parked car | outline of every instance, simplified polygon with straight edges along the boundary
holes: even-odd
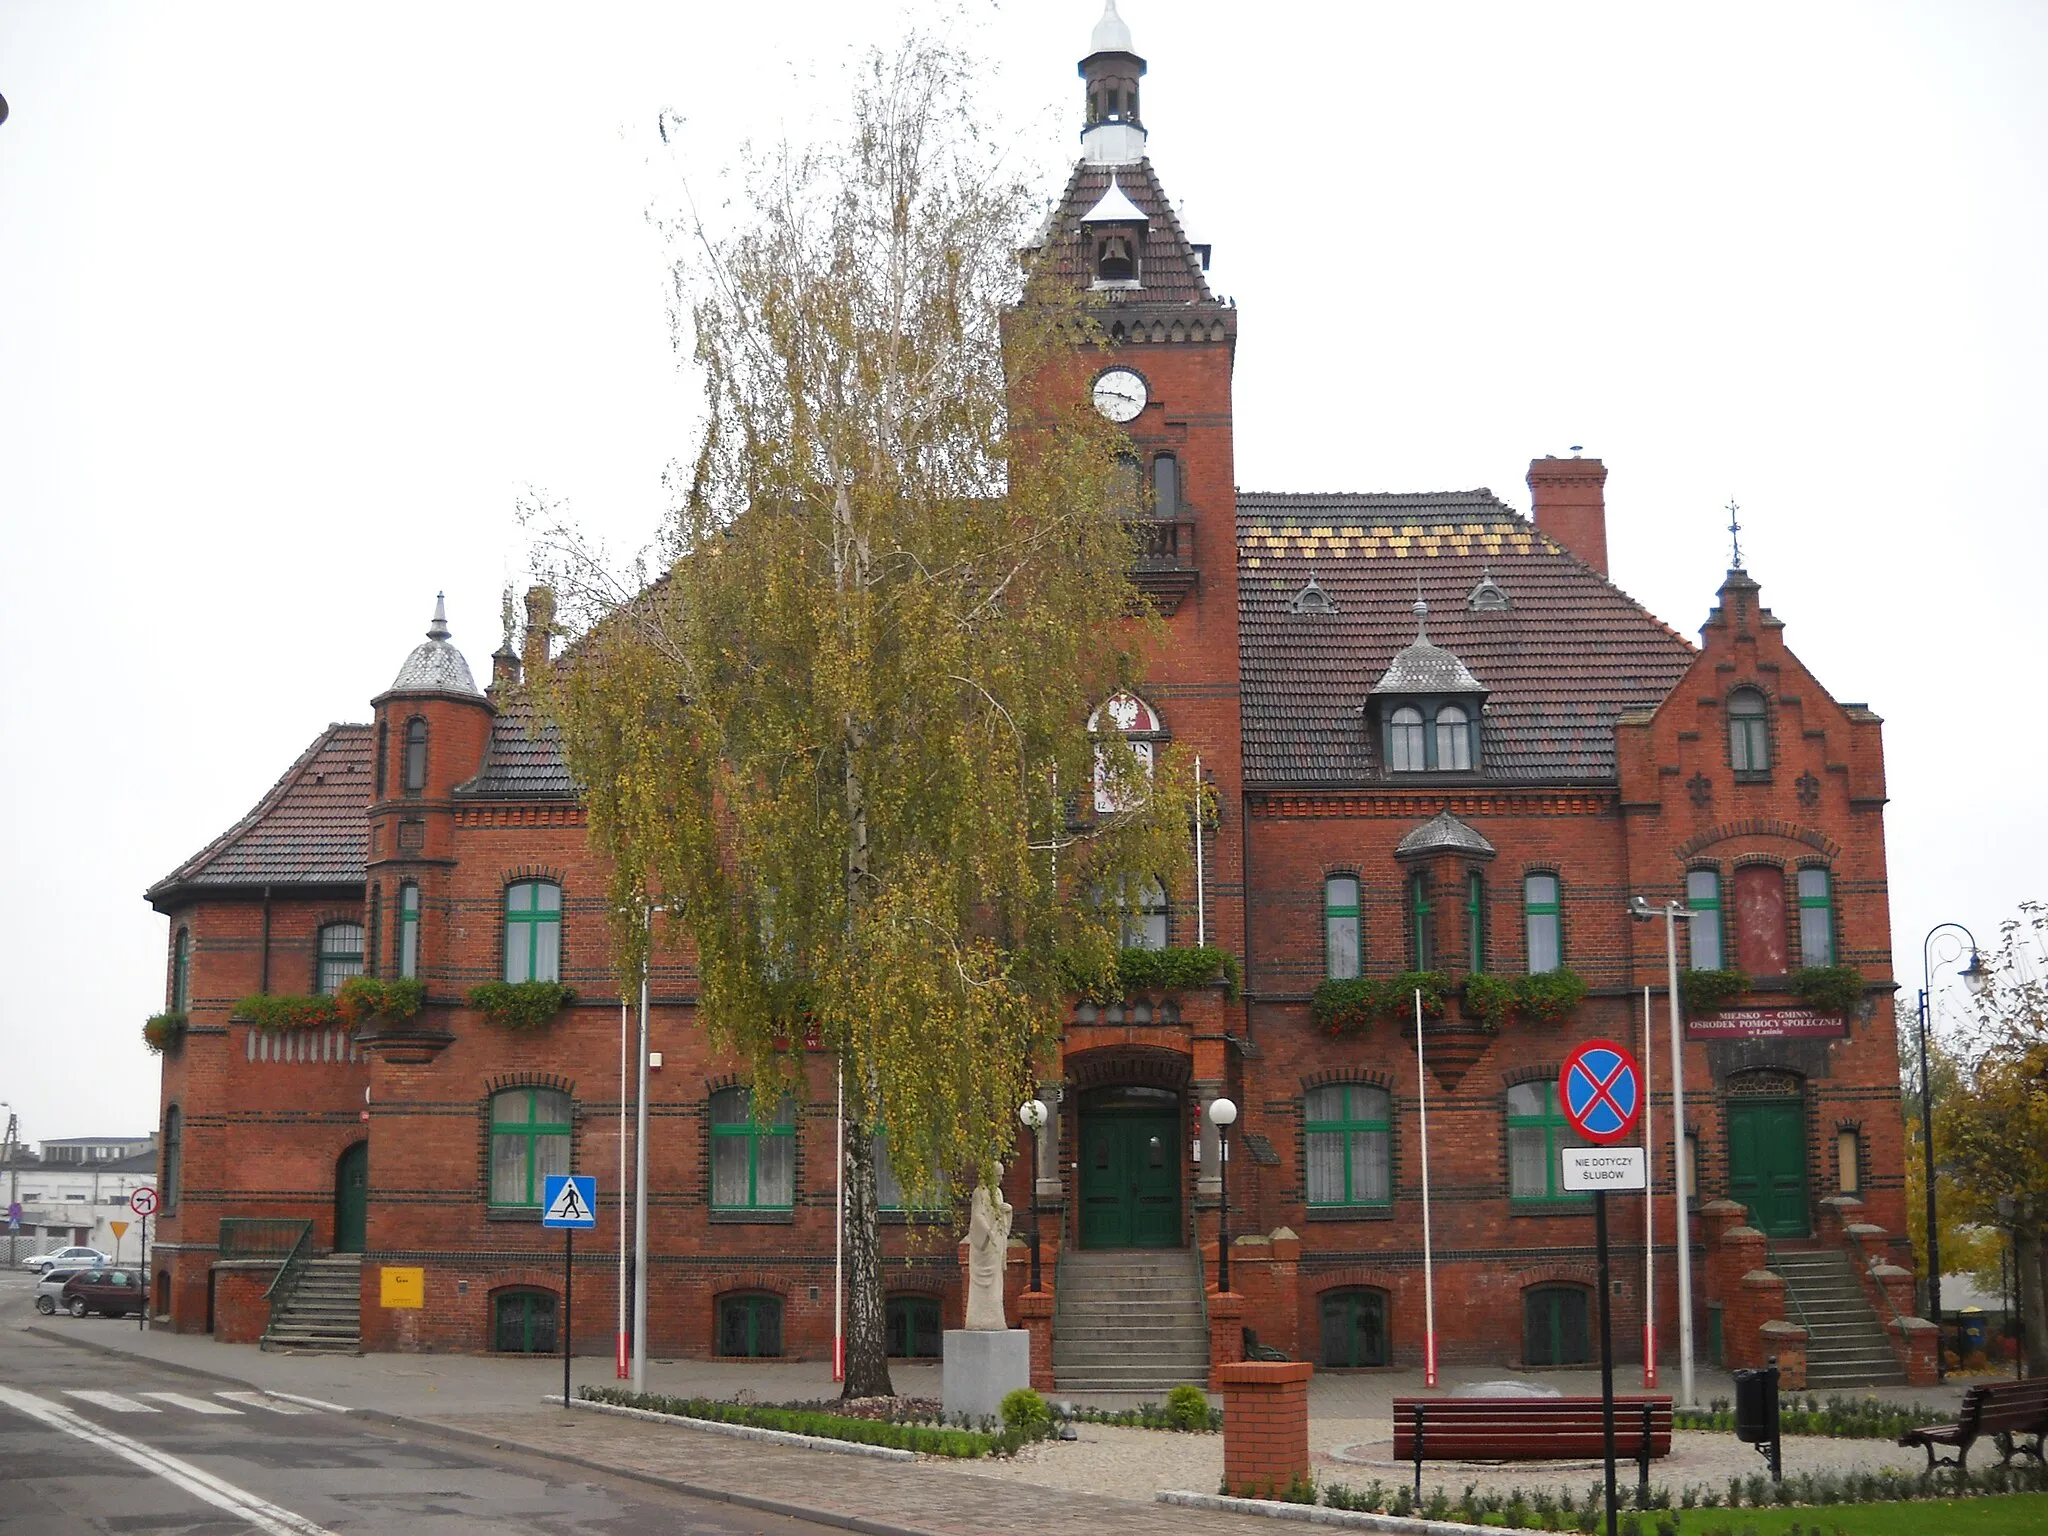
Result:
[[[50,1267],[44,1271],[36,1286],[34,1295],[36,1309],[44,1315],[54,1314],[62,1303],[61,1296],[64,1285],[83,1270],[84,1266],[64,1265]]]
[[[142,1310],[145,1305],[144,1277],[137,1271],[93,1268],[79,1272],[64,1284],[60,1292],[60,1304],[74,1317],[84,1317],[91,1311],[112,1317],[123,1317]]]
[[[52,1252],[29,1256],[21,1261],[21,1267],[32,1270],[46,1270],[53,1266],[73,1267],[106,1265],[113,1262],[111,1255],[86,1246],[69,1246]]]

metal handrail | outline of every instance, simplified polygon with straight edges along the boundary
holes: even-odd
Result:
[[[313,1223],[309,1220],[303,1223],[303,1228],[280,1267],[277,1275],[266,1292],[266,1300],[272,1304],[273,1309],[289,1300],[312,1255]]]
[[[1766,1233],[1766,1266],[1784,1282],[1786,1294],[1790,1297],[1793,1310],[1797,1313],[1799,1326],[1811,1333],[1811,1326],[1805,1314],[1795,1286],[1778,1267],[1779,1261],[1778,1251]]]

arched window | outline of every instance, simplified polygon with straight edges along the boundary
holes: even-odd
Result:
[[[1761,692],[1750,688],[1740,688],[1731,693],[1727,706],[1731,766],[1736,773],[1766,774],[1771,767],[1766,702]]]
[[[1331,979],[1352,979],[1361,975],[1360,916],[1360,888],[1357,876],[1331,876],[1325,883],[1325,923],[1326,975]]]
[[[1466,912],[1468,927],[1468,969],[1475,972],[1484,971],[1486,964],[1486,916],[1484,875],[1476,870],[1468,872]]]
[[[380,974],[385,964],[383,946],[383,912],[381,883],[371,883],[365,905],[367,921],[366,972],[373,976]]]
[[[1690,970],[1718,970],[1723,968],[1723,952],[1719,872],[1713,869],[1694,869],[1687,872],[1687,904],[1693,915],[1688,919]]]
[[[1150,705],[1128,692],[1118,692],[1096,709],[1088,721],[1088,731],[1099,740],[1109,732],[1121,733],[1129,746],[1136,771],[1148,782],[1153,772],[1155,752],[1154,738],[1164,731],[1159,717]],[[1116,771],[1108,755],[1099,744],[1094,756],[1094,803],[1097,813],[1109,814],[1138,804],[1138,788]]]
[[[1346,1288],[1324,1292],[1320,1298],[1321,1336],[1321,1363],[1324,1367],[1347,1368],[1388,1365],[1390,1361],[1387,1293],[1372,1288]]]
[[[1154,456],[1153,472],[1154,511],[1160,518],[1178,517],[1180,508],[1180,477],[1177,457],[1169,453],[1161,453]]]
[[[165,1109],[162,1138],[160,1191],[160,1209],[167,1214],[175,1210],[178,1204],[182,1180],[182,1109],[175,1103]]]
[[[1561,1186],[1561,1149],[1581,1144],[1558,1106],[1555,1083],[1548,1078],[1512,1085],[1506,1096],[1506,1117],[1510,1199],[1516,1201],[1536,1201],[1569,1198]]]
[[[561,888],[552,881],[536,880],[513,883],[506,890],[506,910],[504,980],[508,982],[543,981],[554,982],[560,980]]]
[[[887,1355],[897,1358],[938,1358],[941,1353],[940,1304],[936,1298],[922,1295],[892,1295],[885,1299],[885,1319]]]
[[[423,718],[415,717],[407,722],[405,729],[402,783],[406,795],[418,795],[424,791],[426,783],[427,723]]]
[[[540,1204],[546,1176],[570,1173],[571,1103],[568,1093],[540,1087],[520,1087],[495,1093],[491,1099],[491,1166],[489,1204],[500,1207],[535,1207]]]
[[[1837,1132],[1838,1188],[1842,1195],[1856,1196],[1860,1194],[1860,1135],[1857,1130],[1845,1128]]]
[[[1396,772],[1417,772],[1426,770],[1425,726],[1420,710],[1410,706],[1402,706],[1394,711],[1389,724],[1389,747],[1388,758],[1390,770]]]
[[[1825,867],[1807,866],[1798,870],[1798,891],[1801,962],[1802,967],[1824,967],[1834,965],[1832,896],[1829,871]]]
[[[191,938],[189,929],[180,927],[173,938],[172,968],[170,994],[170,1011],[181,1014],[189,1012]]]
[[[1524,1358],[1525,1366],[1554,1366],[1582,1364],[1589,1360],[1588,1293],[1585,1287],[1574,1285],[1544,1285],[1526,1288],[1523,1293],[1525,1329]]]
[[[1311,1090],[1304,1100],[1307,1202],[1312,1206],[1387,1205],[1390,1201],[1389,1096],[1384,1089],[1358,1084],[1335,1084]]]
[[[1461,706],[1446,704],[1439,709],[1436,716],[1436,768],[1447,771],[1471,771],[1471,740],[1468,715]]]
[[[1561,963],[1561,932],[1558,876],[1547,873],[1534,873],[1525,878],[1525,928],[1528,970],[1531,975],[1557,970]]]
[[[389,737],[388,720],[380,718],[377,724],[375,752],[374,787],[374,798],[379,801],[384,799],[386,790]]]
[[[1417,972],[1432,970],[1435,960],[1435,950],[1430,887],[1427,874],[1418,870],[1408,878],[1409,927],[1411,968]]]
[[[364,969],[364,928],[359,922],[335,922],[323,925],[318,931],[315,991],[323,995],[333,994],[345,979],[362,974]]]
[[[792,1210],[794,1183],[795,1109],[792,1101],[784,1097],[772,1122],[764,1125],[755,1119],[750,1088],[738,1087],[715,1092],[710,1099],[712,1150],[712,1207],[717,1210]]]
[[[1164,888],[1156,878],[1147,877],[1140,882],[1135,903],[1128,902],[1123,894],[1119,894],[1121,944],[1125,948],[1148,950],[1165,950],[1168,942],[1168,904]]]
[[[418,884],[411,882],[401,884],[399,895],[399,920],[397,972],[401,978],[414,978],[417,972],[420,932],[420,896]]]
[[[554,1292],[528,1288],[515,1288],[497,1292],[492,1296],[493,1350],[504,1353],[553,1354],[559,1350],[557,1298]]]
[[[717,1355],[754,1358],[777,1357],[783,1353],[782,1337],[783,1305],[780,1297],[763,1294],[729,1294],[716,1298]]]

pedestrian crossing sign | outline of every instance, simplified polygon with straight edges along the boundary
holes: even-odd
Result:
[[[542,1226],[551,1228],[593,1229],[596,1225],[594,1176],[547,1175],[544,1182]]]

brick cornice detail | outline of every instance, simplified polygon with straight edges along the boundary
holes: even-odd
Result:
[[[1739,837],[1773,837],[1801,843],[1816,849],[1831,860],[1839,856],[1842,846],[1821,832],[1792,822],[1774,818],[1753,817],[1722,824],[1697,834],[1678,845],[1675,852],[1679,860],[1687,859],[1715,844]]]
[[[531,827],[537,826],[564,827],[583,826],[587,820],[583,807],[577,804],[508,804],[461,806],[455,810],[455,825],[467,828]]]
[[[1612,813],[1620,804],[1617,790],[1584,791],[1476,792],[1259,792],[1247,795],[1249,815],[1265,819],[1336,817],[1392,819],[1425,819],[1447,809],[1460,817],[1521,815],[1602,816]]]

